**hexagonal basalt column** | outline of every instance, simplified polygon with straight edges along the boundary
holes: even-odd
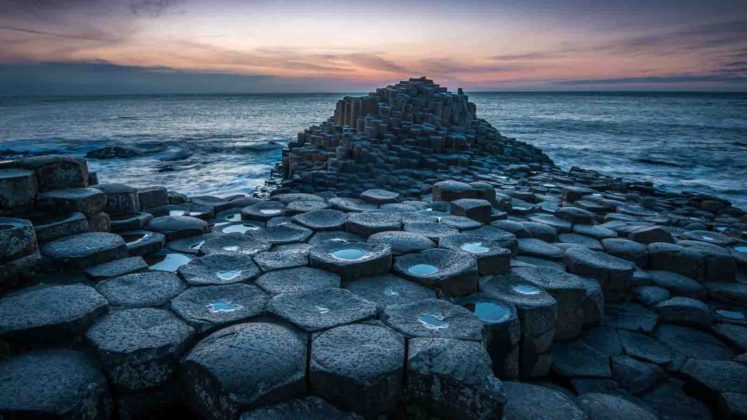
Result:
[[[260,270],[254,262],[251,256],[239,254],[213,254],[194,259],[185,265],[179,267],[178,272],[181,277],[189,284],[194,286],[227,284],[247,281],[255,278],[260,274]]]
[[[0,169],[0,212],[14,209],[18,209],[32,206],[38,189],[36,177],[33,171],[20,169]]]
[[[11,218],[4,218],[0,217],[0,264],[4,264],[17,259],[33,254],[38,253],[34,227],[28,220]]]
[[[87,164],[84,159],[61,155],[45,155],[26,158],[12,163],[13,167],[26,169],[34,171],[38,183],[39,191],[43,192],[46,191],[71,188],[88,187],[88,176],[89,174]]]
[[[144,212],[140,212],[136,213],[132,213],[110,216],[110,228],[112,232],[118,232],[143,229],[153,218],[152,214]]]
[[[247,220],[266,221],[274,217],[282,216],[285,212],[285,205],[277,201],[262,201],[246,207],[241,210],[242,219]]]
[[[111,415],[112,402],[106,379],[86,355],[80,352],[69,350],[39,350],[7,358],[0,362],[0,415],[4,418],[60,418],[102,420],[109,419]]]
[[[184,392],[184,402],[204,418],[217,420],[235,418],[242,412],[260,406],[303,396],[305,389],[305,375],[307,360],[307,341],[287,327],[271,323],[258,322],[234,325],[217,331],[199,342],[183,359],[181,369]]]
[[[597,280],[602,287],[605,299],[613,302],[624,301],[631,295],[632,289],[632,278],[635,267],[633,263],[604,253],[591,250],[581,247],[567,249],[563,259],[570,272],[577,274],[589,276]]]
[[[137,189],[128,186],[123,184],[100,184],[95,186],[95,188],[103,192],[106,196],[106,204],[105,211],[110,214],[126,214],[139,212],[141,209]]]
[[[480,341],[484,339],[484,327],[482,321],[467,309],[443,300],[429,299],[404,304],[392,305],[385,307],[382,319],[385,323],[408,338],[417,337],[433,337]]]
[[[39,217],[32,217],[32,221],[36,234],[37,242],[44,243],[67,236],[85,233],[90,231],[89,223],[85,216],[79,212],[75,212],[67,215],[43,215]]]
[[[385,326],[373,323],[338,326],[314,336],[312,342],[309,376],[313,392],[343,409],[356,412],[367,417],[374,417],[392,412],[396,405],[402,392],[405,351],[405,341],[403,337]]]
[[[554,298],[543,290],[528,283],[516,275],[505,275],[492,277],[481,283],[481,291],[486,295],[499,300],[508,302],[516,306],[521,324],[521,333],[520,368],[522,376],[531,378],[545,375],[549,371],[552,357],[551,348],[555,332],[555,324],[557,320],[557,303]]]
[[[316,268],[306,267],[297,267],[288,269],[272,271],[262,275],[255,281],[258,286],[270,294],[295,293],[308,292],[332,287],[339,288],[341,283],[340,276],[334,273]]]
[[[163,248],[166,243],[166,237],[161,233],[144,230],[135,230],[133,231],[126,231],[119,234],[125,241],[129,255],[134,256],[144,256],[155,253]]]
[[[300,214],[293,216],[293,220],[297,223],[305,227],[315,231],[334,230],[342,228],[348,215],[340,211],[328,209],[321,209]]]
[[[377,310],[381,313],[387,306],[410,303],[423,300],[434,299],[437,297],[435,291],[391,274],[382,275],[362,278],[347,282],[344,287],[358,296],[377,304]]]
[[[361,212],[373,210],[377,208],[377,205],[363,201],[363,200],[352,198],[335,197],[329,200],[329,204],[330,204],[336,209],[346,212]]]
[[[408,342],[407,379],[405,390],[408,414],[417,417],[423,417],[501,419],[504,405],[506,401],[500,381],[494,377],[491,371],[491,360],[481,343],[450,339],[436,338],[414,338]]]
[[[155,231],[164,234],[169,241],[202,234],[208,231],[208,224],[203,220],[189,216],[163,216],[155,218],[149,222],[147,226],[149,230]]]
[[[23,290],[0,299],[0,336],[16,343],[21,346],[74,343],[82,332],[87,328],[100,316],[109,311],[106,299],[92,288],[81,284],[35,287]]]
[[[397,257],[394,264],[394,272],[401,276],[414,281],[422,285],[443,290],[447,294],[453,296],[464,296],[476,292],[478,287],[478,272],[477,261],[470,253],[453,251],[445,249],[429,249],[417,254],[410,254]]]
[[[329,420],[358,420],[360,416],[347,412],[343,412],[320,398],[311,396],[301,399],[296,399],[289,401],[259,408],[243,414],[239,420],[271,420],[298,419]]]
[[[471,296],[457,299],[456,302],[477,316],[485,326],[486,337],[485,346],[493,363],[493,371],[500,379],[511,378],[517,378],[519,374],[519,341],[521,337],[521,325],[516,307],[508,302],[495,299],[479,292]]]
[[[150,271],[129,274],[102,281],[97,284],[97,290],[108,299],[112,305],[125,308],[142,307],[156,307],[164,305],[171,299],[183,291],[187,287],[175,274],[163,271]]]
[[[439,242],[439,247],[451,250],[470,253],[477,259],[479,275],[502,274],[507,273],[510,269],[511,250],[502,247],[500,243],[496,241],[486,240],[483,236],[470,233],[463,233],[461,234],[453,235],[442,238]]]
[[[269,251],[272,245],[267,241],[247,235],[239,233],[230,233],[205,240],[207,241],[200,247],[200,253],[205,255],[216,254],[235,254],[252,256],[262,252]]]
[[[427,249],[433,248],[436,246],[435,242],[425,236],[416,233],[400,231],[386,231],[373,234],[368,239],[368,244],[386,244],[390,246],[394,255],[401,255],[409,253],[418,252]]]
[[[313,234],[312,230],[289,223],[269,227],[258,231],[250,232],[250,235],[268,242],[274,245],[279,245],[305,241]]]
[[[37,206],[38,208],[59,213],[65,213],[79,211],[89,217],[104,210],[107,202],[106,195],[98,189],[92,188],[74,188],[76,189],[55,190],[42,193],[37,196]]]
[[[241,284],[232,284],[230,285],[197,287],[186,290],[171,301],[170,306],[172,310],[200,333],[214,330],[223,326],[263,314],[269,297],[256,286]]]
[[[398,201],[400,195],[399,193],[382,189],[369,189],[360,194],[360,198],[366,202],[379,205],[389,203],[394,203]]]
[[[351,243],[328,242],[311,247],[309,255],[311,266],[320,268],[337,273],[345,280],[381,274],[387,272],[391,266],[391,248],[387,245],[375,245],[363,243]]]
[[[432,197],[433,201],[446,201],[448,202],[464,198],[477,198],[477,192],[471,185],[457,181],[448,180],[435,183],[432,188]]]
[[[587,291],[581,278],[554,267],[515,267],[512,272],[523,280],[548,292],[557,301],[558,315],[555,325],[555,340],[569,340],[579,335],[584,325],[584,315],[583,304]]]
[[[84,268],[124,257],[127,252],[126,244],[120,236],[115,234],[99,232],[85,233],[66,237],[52,241],[42,246],[41,253],[59,264],[72,266],[78,268]]]
[[[454,215],[467,217],[480,223],[487,225],[491,223],[492,206],[490,202],[486,200],[476,199],[460,199],[451,202],[450,212]]]
[[[458,230],[443,224],[428,222],[409,222],[404,224],[404,230],[408,232],[415,233],[426,237],[434,241],[438,241],[443,238],[452,235],[459,234]]]
[[[348,290],[333,288],[328,288],[309,292],[295,293],[283,293],[272,298],[267,307],[267,311],[278,317],[285,320],[307,332],[314,332],[375,317],[376,313],[376,305],[355,295]]]
[[[367,212],[350,214],[345,224],[346,230],[354,234],[366,237],[379,232],[400,230],[402,226],[402,217],[397,213],[377,211],[378,212]]]
[[[493,241],[499,244],[501,247],[509,249],[515,255],[517,251],[517,236],[512,233],[503,230],[492,226],[485,226],[468,232],[471,234],[479,236],[486,240]]]
[[[153,187],[139,188],[137,191],[139,201],[143,210],[164,206],[168,204],[168,192],[166,188],[158,186]]]
[[[195,331],[169,311],[150,308],[138,308],[116,311],[100,320],[89,329],[86,335],[91,345],[95,350],[112,384],[129,391],[141,390],[160,385],[169,380],[177,365],[179,359],[194,337]]]

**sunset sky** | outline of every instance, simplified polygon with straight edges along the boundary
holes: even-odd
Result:
[[[471,90],[718,90],[747,91],[747,1],[431,1],[349,0],[345,1],[157,0],[0,0],[0,94],[226,92],[320,92],[363,91],[408,77],[426,75],[451,88],[459,86]]]

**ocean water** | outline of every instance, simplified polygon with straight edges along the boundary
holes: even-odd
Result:
[[[142,156],[126,159],[90,160],[89,164],[105,182],[121,182],[137,186],[165,185],[174,190],[191,194],[219,194],[248,193],[262,183],[280,157],[280,149],[300,131],[329,117],[342,94],[284,94],[280,95],[193,95],[81,97],[0,97],[0,155],[8,157],[15,153],[59,153],[83,156],[89,151],[110,145],[134,147]],[[687,190],[719,195],[747,208],[747,94],[623,93],[472,93],[469,98],[477,104],[478,115],[492,123],[503,134],[539,146],[565,170],[575,165],[626,178],[650,180],[661,188],[677,191]]]

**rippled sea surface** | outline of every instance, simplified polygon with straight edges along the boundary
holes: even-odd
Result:
[[[165,185],[175,190],[192,194],[225,194],[250,191],[262,182],[280,157],[280,149],[300,131],[329,117],[340,94],[290,94],[284,95],[238,95],[0,98],[0,155],[8,156],[10,151],[24,153],[54,152],[82,156],[89,151],[111,145],[132,147],[142,155],[136,158],[88,161],[104,182],[122,182],[137,186]],[[617,176],[650,180],[665,189],[698,191],[723,196],[747,208],[747,94],[559,93],[472,93],[469,98],[477,103],[479,116],[489,121],[504,134],[533,144],[543,149],[565,170],[575,165]]]

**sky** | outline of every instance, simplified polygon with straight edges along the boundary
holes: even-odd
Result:
[[[362,92],[410,77],[427,76],[450,88],[462,87],[469,91],[516,90],[608,90],[747,91],[747,0],[725,1],[646,1],[528,0],[520,1],[364,0],[328,1],[177,0],[0,0],[0,95],[186,93],[347,92]]]

